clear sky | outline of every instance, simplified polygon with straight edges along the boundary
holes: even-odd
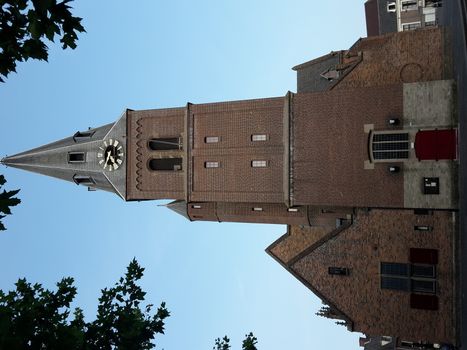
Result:
[[[50,45],[49,63],[34,61],[19,64],[17,69],[0,88],[0,155],[11,155],[73,134],[78,130],[99,126],[116,120],[125,108],[144,109],[183,106],[188,102],[197,103],[280,96],[296,89],[296,76],[291,67],[331,51],[349,48],[365,31],[363,0],[327,1],[303,0],[277,1],[273,0],[93,1],[77,0],[74,4],[74,14],[82,17],[87,33],[80,35],[77,49],[64,51],[54,44]],[[154,201],[125,203],[115,195],[104,192],[90,192],[73,184],[3,166],[0,171],[7,177],[7,189],[21,188],[20,197],[22,202],[4,222],[8,230],[0,234],[0,289],[9,290],[20,276],[51,288],[64,276],[74,276],[78,290],[75,306],[82,306],[88,319],[95,315],[100,289],[114,284],[134,256],[146,270],[142,283],[148,302],[157,304],[165,300],[172,315],[166,322],[166,334],[156,341],[159,349],[212,349],[214,338],[229,334],[234,349],[238,349],[245,333],[252,331],[259,338],[259,349],[358,349],[358,337],[332,321],[315,315],[322,304],[316,296],[264,252],[265,248],[287,230],[285,226],[248,224],[191,223]]]

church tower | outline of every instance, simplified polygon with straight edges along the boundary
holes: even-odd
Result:
[[[70,181],[89,188],[111,191],[128,201],[171,199],[169,208],[191,220],[225,221],[315,226],[339,226],[351,219],[356,208],[457,209],[457,196],[451,184],[457,175],[457,126],[453,109],[453,83],[450,72],[441,63],[444,58],[443,30],[435,28],[407,33],[399,33],[358,40],[349,50],[334,52],[295,67],[298,73],[298,91],[281,97],[203,104],[191,104],[178,108],[143,110],[126,110],[116,123],[76,133],[69,138],[3,159],[3,164]],[[394,61],[400,47],[408,49]]]

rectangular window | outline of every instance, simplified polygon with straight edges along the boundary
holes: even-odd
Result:
[[[433,227],[432,226],[420,225],[415,225],[414,228],[414,230],[419,231],[432,231],[433,229]]]
[[[91,186],[95,185],[95,181],[89,176],[78,175],[74,175],[73,178],[74,182],[78,185],[87,186]]]
[[[402,29],[403,27],[403,31],[415,30],[416,29],[421,28],[421,22],[417,22],[413,23],[403,24]]]
[[[329,267],[328,270],[328,274],[331,275],[342,275],[346,276],[349,275],[349,270],[348,268],[338,267]]]
[[[418,4],[416,0],[404,0],[406,1],[402,1],[402,10],[405,11],[414,10],[418,9]]]
[[[205,137],[205,143],[218,143],[220,140],[221,139],[217,136],[207,136],[209,137]]]
[[[262,212],[263,210],[263,208],[259,207],[253,207],[252,210],[258,212]]]
[[[381,279],[381,287],[382,289],[386,289],[404,291],[409,291],[409,279],[407,278],[392,277],[382,276]]]
[[[181,171],[182,169],[182,165],[183,161],[182,158],[157,158],[155,159],[151,159],[149,163],[149,167],[151,170],[158,171]]]
[[[85,161],[85,152],[69,152],[68,155],[68,163],[84,163]]]
[[[288,208],[288,210],[287,208],[288,212],[297,212],[300,210],[297,208]]]
[[[384,275],[405,276],[409,276],[409,266],[408,264],[398,263],[390,263],[382,262],[380,266],[381,268],[381,274]]]
[[[205,168],[219,168],[219,162],[215,161],[206,161],[204,164]]]
[[[173,137],[171,138],[157,138],[151,139],[148,143],[148,148],[154,151],[175,150],[178,150],[182,148],[181,145],[181,138],[179,137]]]
[[[436,292],[436,281],[434,280],[425,280],[413,279],[411,280],[412,284],[412,289],[411,287],[412,292],[432,293],[435,294]]]
[[[413,264],[411,267],[411,273],[412,277],[435,278],[436,276],[436,269],[434,265],[423,265]]]
[[[202,208],[201,205],[192,205],[191,207],[194,209],[201,209]]]
[[[251,162],[251,166],[254,167],[267,167],[267,161],[265,160],[254,160],[252,161]]]
[[[372,140],[371,147],[372,155],[374,160],[406,159],[409,157],[409,137],[408,133],[402,133],[377,133],[373,135]]]
[[[253,142],[260,141],[267,141],[267,135],[265,134],[254,134],[252,135],[251,136],[251,141],[255,141]]]

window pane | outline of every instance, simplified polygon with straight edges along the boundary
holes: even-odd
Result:
[[[435,278],[436,276],[436,270],[434,265],[417,265],[413,264],[411,269],[411,273],[413,277],[420,277]]]
[[[406,276],[408,276],[409,273],[408,264],[394,263],[386,263],[382,262],[381,265],[381,274],[384,275]]]
[[[349,275],[349,271],[348,268],[338,267],[329,267],[328,270],[328,274],[333,275]]]
[[[149,166],[151,170],[158,171],[178,171],[182,170],[182,158],[163,158],[161,159],[151,159],[149,163]]]
[[[208,136],[210,137],[205,137],[205,143],[218,143],[219,141],[219,137],[217,136]]]
[[[384,142],[403,141],[408,141],[408,133],[386,133],[382,134],[375,134],[373,137],[373,142]]]
[[[149,148],[156,151],[161,150],[177,150],[181,148],[180,142],[180,138],[176,137],[178,138],[159,138],[151,139],[148,144]]]
[[[68,162],[70,163],[74,163],[85,162],[85,153],[83,152],[69,152],[68,155]]]
[[[409,280],[406,278],[386,277],[382,276],[384,277],[381,277],[381,288],[383,289],[387,289],[404,291],[408,291],[409,287]]]
[[[412,279],[412,291],[415,292],[420,292],[435,293],[436,289],[436,282],[433,280],[422,280]]]
[[[267,139],[267,135],[265,134],[254,134],[251,136],[251,140],[254,141],[266,141]]]
[[[251,162],[251,166],[254,167],[267,167],[267,161],[265,160],[254,160]]]
[[[219,162],[215,161],[208,161],[206,162],[205,163],[205,168],[218,168],[219,166]]]

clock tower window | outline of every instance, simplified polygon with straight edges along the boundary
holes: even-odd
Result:
[[[182,158],[155,158],[150,160],[148,165],[151,170],[156,171],[181,171],[182,169]]]
[[[151,139],[148,143],[148,148],[154,151],[175,150],[179,150],[182,149],[182,145],[181,138],[179,137],[171,137],[169,138],[157,138]]]
[[[69,152],[68,155],[68,163],[84,163],[86,160],[86,153],[84,152]]]

